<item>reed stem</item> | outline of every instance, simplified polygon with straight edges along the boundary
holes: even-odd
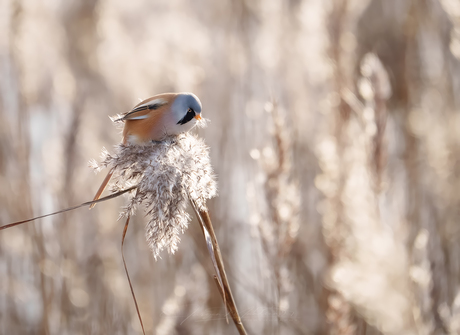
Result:
[[[206,235],[205,230],[209,233],[217,266],[219,273],[215,277],[218,288],[222,295],[222,298],[228,309],[238,331],[240,335],[247,335],[247,334],[237,309],[231,290],[224,267],[223,261],[219,246],[208,211],[198,210],[194,201],[190,199],[193,208],[197,216],[201,226],[203,234],[206,241]],[[222,291],[218,278],[220,273],[224,293]]]

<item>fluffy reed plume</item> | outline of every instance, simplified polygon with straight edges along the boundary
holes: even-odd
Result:
[[[452,335],[460,333],[460,292],[458,292],[453,300],[451,308],[445,303],[441,304],[438,309],[439,315],[446,327],[444,328],[445,333]]]
[[[348,335],[357,334],[357,327],[354,321],[352,308],[348,302],[343,295],[337,292],[331,293],[328,298],[328,303],[329,307],[326,313],[326,317],[328,321],[331,325],[329,332],[333,335]]]
[[[115,192],[137,184],[136,191],[131,195],[128,203],[119,217],[127,217],[133,214],[138,205],[143,204],[147,207],[148,222],[146,228],[146,239],[156,259],[165,247],[171,254],[177,250],[180,239],[179,234],[185,232],[191,217],[186,213],[187,202],[189,198],[195,202],[199,210],[206,210],[206,200],[215,196],[217,192],[217,187],[209,157],[209,150],[204,141],[191,134],[182,134],[177,136],[169,137],[160,142],[153,142],[143,146],[119,144],[115,147],[115,154],[110,154],[106,151],[103,152],[103,162],[99,165],[93,162],[93,166],[98,170],[105,167],[114,170],[112,189]]]
[[[261,228],[263,240],[274,244],[266,251],[273,253],[272,257],[284,258],[290,251],[293,244],[298,236],[299,228],[300,193],[298,186],[298,181],[293,178],[292,155],[292,143],[285,120],[283,111],[279,109],[276,103],[267,103],[265,108],[268,113],[271,113],[273,120],[273,130],[272,134],[274,143],[274,150],[268,145],[263,151],[264,154],[260,161],[263,169],[267,176],[264,184],[264,191],[267,204],[267,218],[265,222],[261,221],[260,230]],[[271,230],[274,233],[273,237],[266,233]]]
[[[412,263],[409,269],[410,277],[413,283],[412,288],[414,292],[414,301],[417,306],[414,310],[415,319],[420,319],[418,333],[421,334],[432,334],[435,328],[436,321],[432,310],[434,303],[432,298],[433,284],[431,266],[429,258],[429,253],[434,251],[429,248],[430,235],[427,229],[421,229],[415,239],[411,254],[412,258]],[[449,324],[450,322],[446,320],[445,324]]]
[[[388,78],[377,56],[369,54],[363,58],[361,70],[363,75],[360,87],[361,94],[365,101],[365,106],[360,106],[356,99],[351,99],[352,93],[348,91],[344,98],[354,111],[348,121],[340,124],[342,128],[340,143],[336,138],[326,137],[320,142],[317,152],[323,172],[316,180],[317,187],[325,194],[326,198],[322,206],[324,235],[334,257],[334,264],[332,268],[330,286],[341,294],[336,307],[330,300],[330,310],[339,309],[348,302],[365,318],[366,322],[376,327],[385,334],[417,333],[421,325],[414,317],[414,309],[411,279],[407,270],[410,261],[404,245],[404,239],[392,233],[382,216],[379,201],[382,180],[385,175],[383,154],[385,150],[384,132],[386,120],[384,102],[389,95]],[[337,330],[338,334],[349,333]]]
[[[270,135],[273,144],[265,146],[261,151],[254,149],[250,152],[251,157],[258,161],[263,177],[249,184],[247,197],[254,209],[252,216],[252,222],[258,229],[252,233],[260,239],[267,265],[263,270],[270,276],[277,294],[274,298],[278,320],[278,327],[293,328],[298,327],[293,320],[282,320],[294,308],[290,303],[290,295],[293,291],[292,274],[286,261],[298,236],[299,230],[300,193],[297,180],[293,177],[292,150],[292,141],[288,126],[285,121],[285,111],[278,107],[277,102],[266,102],[264,111],[269,114],[272,122],[272,131]],[[270,297],[263,295],[268,301],[263,301],[267,306]],[[262,196],[257,198],[256,193]]]

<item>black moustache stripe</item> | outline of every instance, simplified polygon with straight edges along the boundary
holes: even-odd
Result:
[[[193,119],[195,115],[196,114],[192,111],[188,111],[187,114],[176,124],[180,124],[182,125],[187,123]]]

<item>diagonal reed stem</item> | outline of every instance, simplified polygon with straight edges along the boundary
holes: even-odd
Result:
[[[222,257],[218,243],[209,214],[207,211],[198,210],[195,202],[191,198],[190,201],[200,223],[205,239],[206,239],[205,229],[208,232],[211,238],[215,258],[219,272],[215,277],[215,279],[220,293],[221,292],[224,303],[228,309],[238,331],[240,335],[247,335],[247,333],[242,322],[228,282],[227,276],[225,271]],[[221,290],[219,279],[221,279],[224,292]]]
[[[130,216],[128,216],[124,227],[122,236],[121,245],[121,250],[123,263],[126,274],[131,291],[137,313],[141,326],[143,334],[144,335],[145,335],[145,332],[142,319],[141,316],[138,305],[133,288],[128,271],[125,260],[124,253],[124,242],[130,219]]]
[[[59,214],[77,209],[83,207],[112,199],[137,188],[137,185],[111,194],[105,197],[96,200],[85,202],[84,203],[51,213],[35,217],[21,221],[14,222],[6,225],[0,226],[0,230],[6,229],[29,222],[43,218]]]

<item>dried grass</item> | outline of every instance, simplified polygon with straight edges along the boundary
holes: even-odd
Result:
[[[200,210],[206,210],[206,200],[217,195],[217,186],[209,157],[209,151],[203,140],[189,134],[183,134],[168,138],[160,142],[153,142],[144,146],[118,144],[113,155],[105,151],[102,163],[94,167],[98,169],[105,167],[113,171],[112,184],[112,191],[116,192],[136,185],[136,192],[132,195],[120,216],[125,217],[132,216],[139,205],[144,204],[147,211],[148,222],[146,228],[146,238],[156,260],[162,250],[166,248],[172,254],[177,250],[180,239],[179,234],[184,232],[188,225],[190,218],[186,211],[189,198],[194,201]]]
[[[219,180],[220,196],[208,202],[241,318],[250,333],[274,335],[342,333],[369,334],[456,334],[459,330],[459,211],[460,103],[456,94],[459,89],[459,12],[455,1],[374,0],[189,2],[181,0],[165,3],[112,1],[46,2],[5,0],[0,5],[0,136],[0,224],[67,207],[90,197],[100,181],[86,167],[87,158],[97,156],[101,147],[120,142],[120,135],[110,127],[106,116],[125,112],[140,98],[167,91],[192,91],[201,97],[204,115],[212,120],[212,126],[197,131],[210,147],[210,157]],[[122,228],[116,224],[121,198],[89,210],[44,219],[40,225],[10,229],[0,233],[0,334],[127,334],[140,330],[119,255],[119,238]],[[165,331],[229,334],[236,331],[221,318],[197,318],[165,315],[162,308],[176,299],[176,310],[189,316],[184,301],[192,301],[205,313],[224,313],[207,258],[196,256],[206,254],[206,246],[190,239],[201,234],[199,226],[181,221],[176,231],[157,230],[169,239],[168,249],[180,235],[181,247],[160,262],[154,262],[144,238],[146,218],[134,215],[125,247],[126,259],[148,332]],[[184,280],[201,281],[190,274],[194,265],[209,269],[201,300],[192,298]],[[274,99],[281,123],[265,110]],[[184,296],[176,297],[175,288],[185,286]],[[280,159],[288,164],[277,171]],[[186,225],[189,234],[179,235]]]

